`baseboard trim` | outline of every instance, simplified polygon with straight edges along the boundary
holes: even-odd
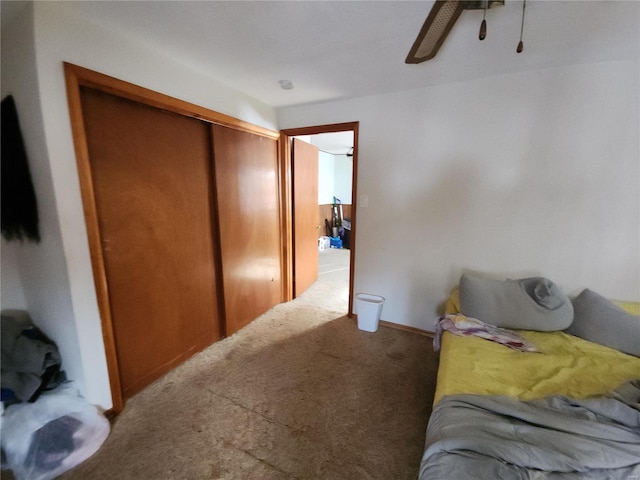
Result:
[[[426,330],[415,327],[408,326],[386,321],[380,319],[379,325],[384,327],[407,331],[429,337],[434,338],[435,333],[431,331]],[[357,324],[357,314],[352,314],[350,317],[354,319]]]
[[[399,324],[382,320],[378,323],[382,326],[399,330],[402,330],[426,336],[432,338],[434,337],[434,332],[414,327]]]

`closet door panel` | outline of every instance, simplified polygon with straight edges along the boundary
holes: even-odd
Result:
[[[213,145],[221,248],[226,326],[227,335],[232,334],[278,303],[282,302],[281,246],[277,150],[277,141],[272,139],[222,126],[213,125]]]
[[[127,398],[185,359],[221,337],[216,275],[216,253],[218,249],[213,221],[213,186],[211,166],[211,143],[209,126],[204,122],[137,103],[84,87],[81,94],[94,191],[107,280],[110,310],[113,324],[123,397]]]

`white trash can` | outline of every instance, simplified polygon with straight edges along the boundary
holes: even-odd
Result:
[[[385,298],[380,296],[362,293],[358,293],[356,296],[356,308],[358,327],[361,330],[369,332],[376,332],[378,328],[380,318]]]

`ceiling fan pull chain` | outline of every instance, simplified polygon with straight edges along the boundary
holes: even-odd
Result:
[[[484,4],[484,8],[483,19],[481,23],[481,25],[479,33],[479,40],[484,40],[486,37],[486,13],[488,5],[489,0],[485,0]]]
[[[517,46],[517,53],[521,53],[523,50],[523,39],[522,41],[523,34],[524,20],[525,16],[526,0],[523,0],[523,4],[522,19],[521,25],[520,40]]]

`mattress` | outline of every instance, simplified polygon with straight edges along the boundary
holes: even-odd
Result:
[[[429,422],[419,479],[424,480],[494,480],[498,478],[514,478],[532,480],[602,480],[626,480],[640,477],[640,358],[559,331],[545,332],[518,330],[519,334],[536,347],[539,352],[521,351],[475,336],[457,336],[445,330],[440,339],[441,353],[433,411]],[[460,311],[458,295],[452,295],[446,305],[446,314],[456,314]],[[603,328],[613,328],[613,318],[596,316],[597,324]],[[637,304],[617,304],[628,312],[637,314]],[[603,337],[611,331],[602,330]]]

